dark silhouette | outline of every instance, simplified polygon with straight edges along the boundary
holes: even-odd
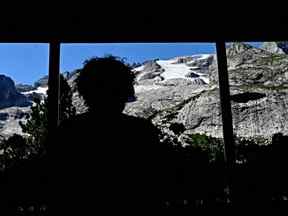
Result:
[[[160,207],[169,182],[173,176],[167,176],[169,164],[165,151],[158,141],[158,130],[147,120],[126,115],[122,113],[126,102],[135,100],[133,84],[134,77],[129,67],[115,57],[110,56],[101,58],[93,58],[85,62],[84,66],[79,75],[76,82],[79,93],[83,98],[88,107],[88,111],[62,122],[55,137],[55,142],[51,144],[57,153],[57,157],[53,161],[53,191],[56,192],[52,196],[58,207],[63,213],[72,212],[86,213],[106,211],[135,212],[154,209]]]
[[[276,202],[281,202],[286,200],[287,203],[288,197],[288,177],[286,172],[288,163],[288,159],[287,155],[288,151],[288,136],[284,136],[282,133],[278,133],[273,135],[272,142],[271,159],[271,167],[270,167],[272,179],[271,181],[273,184],[272,192],[273,198]]]
[[[66,215],[73,214],[83,215],[100,213],[132,213],[132,214],[157,212],[157,210],[174,209],[187,209],[231,206],[226,202],[227,197],[224,191],[226,181],[225,177],[226,173],[224,159],[218,155],[212,156],[206,146],[212,145],[213,141],[198,135],[198,141],[191,139],[191,145],[187,147],[181,146],[175,138],[161,142],[158,140],[164,136],[149,120],[129,116],[123,113],[126,103],[136,99],[133,86],[134,76],[129,67],[125,63],[113,56],[101,58],[93,58],[85,62],[76,81],[77,88],[80,94],[84,99],[88,109],[86,113],[75,115],[62,121],[56,132],[49,140],[49,144],[54,154],[49,163],[46,155],[37,157],[18,164],[6,172],[1,178],[6,185],[1,202],[5,199],[12,201],[16,197],[15,202],[8,202],[13,204],[12,209],[24,206],[27,212],[32,211],[30,207],[37,208],[37,212],[46,207],[49,198],[49,212]],[[285,170],[288,161],[286,155],[288,148],[287,144],[288,138],[281,133],[273,135],[272,144],[267,146],[262,146],[251,140],[236,146],[236,159],[244,163],[236,163],[232,170],[232,206],[243,208],[247,207],[278,206],[288,199],[288,180]],[[182,124],[172,123],[169,128],[176,134],[180,134],[186,129]],[[14,139],[13,143],[17,141],[22,139]],[[220,153],[224,151],[213,149]]]
[[[246,161],[246,163],[237,165],[234,170],[234,179],[233,183],[234,193],[234,206],[259,208],[264,206],[265,208],[270,207],[274,207],[285,206],[288,198],[288,178],[286,172],[288,161],[287,155],[288,149],[287,142],[288,144],[288,137],[283,135],[282,133],[275,133],[272,138],[272,144],[265,146],[260,146],[256,144],[250,143],[246,146],[239,148],[239,153],[243,154]]]
[[[15,135],[6,141],[9,145],[7,149],[13,150],[12,155],[11,152],[4,153],[9,157],[14,156],[13,161],[9,162],[7,159],[4,161],[6,165],[5,170],[0,172],[1,185],[0,208],[1,215],[29,215],[37,212],[41,215],[47,215],[46,207],[47,209],[49,187],[48,186],[48,160],[47,155],[38,154],[28,159],[23,158],[25,151],[29,146],[26,144],[24,139],[19,135]]]
[[[53,199],[57,206],[58,213],[76,213],[83,214],[93,212],[112,211],[136,213],[147,211],[151,213],[157,210],[207,207],[223,205],[224,196],[223,192],[224,184],[224,178],[223,163],[218,161],[209,164],[209,156],[207,151],[196,147],[184,147],[168,141],[160,143],[159,138],[162,134],[150,121],[122,114],[126,103],[135,100],[135,95],[133,86],[134,76],[129,67],[119,59],[111,56],[102,58],[93,58],[85,62],[84,66],[76,80],[77,88],[88,108],[87,112],[76,116],[62,122],[55,136],[54,143],[49,143],[57,154],[53,161]],[[176,134],[186,129],[181,125],[172,124],[171,128]]]

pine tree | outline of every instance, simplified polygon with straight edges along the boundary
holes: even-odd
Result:
[[[60,114],[59,119],[60,117],[60,122],[76,115],[76,109],[73,105],[72,101],[73,96],[73,92],[67,81],[62,74],[60,77]]]
[[[1,163],[2,169],[5,168],[9,167],[15,163],[24,159],[27,155],[27,146],[26,139],[22,136],[18,134],[13,134],[13,135],[3,142],[3,150],[4,150],[3,154],[4,160],[1,160]]]
[[[38,100],[40,99],[35,99],[35,103],[31,108],[31,112],[27,117],[27,122],[23,124],[21,121],[20,124],[21,127],[23,132],[29,134],[29,136],[27,139],[28,143],[34,147],[36,152],[37,152],[42,145],[46,139],[48,134],[48,111],[47,107],[48,101],[45,97],[44,101]]]
[[[44,147],[44,142],[46,141],[48,134],[48,99],[46,98],[42,101],[38,99],[34,100],[35,104],[31,108],[31,112],[27,118],[26,123],[19,122],[23,132],[29,134],[28,141],[34,148],[35,154]],[[59,109],[60,122],[73,116],[76,115],[76,110],[72,103],[72,99],[73,93],[67,81],[62,74],[60,76],[60,111]]]

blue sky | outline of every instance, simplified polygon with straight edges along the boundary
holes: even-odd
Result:
[[[60,72],[69,71],[82,67],[83,61],[94,56],[102,56],[106,54],[112,54],[117,56],[126,58],[127,62],[142,62],[146,60],[157,58],[164,59],[171,58],[176,56],[197,54],[204,53],[215,53],[215,45],[211,43],[156,43],[142,44],[144,43],[122,44],[117,43],[109,44],[100,44],[61,44],[61,57]],[[12,44],[0,43],[0,74],[4,74],[9,76],[17,83],[33,84],[35,81],[43,76],[48,74],[48,64],[49,48],[48,44]],[[260,43],[253,43],[253,45],[259,46]]]

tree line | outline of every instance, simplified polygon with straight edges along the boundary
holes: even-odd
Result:
[[[33,100],[34,103],[31,108],[31,112],[26,117],[26,121],[19,122],[22,130],[25,135],[15,134],[6,139],[2,139],[1,146],[2,153],[0,159],[0,169],[3,171],[10,167],[14,166],[17,163],[19,163],[23,160],[39,156],[46,153],[45,144],[48,134],[48,100],[47,96],[43,101],[39,98],[35,97]],[[73,106],[72,101],[73,92],[67,81],[61,73],[60,78],[60,122],[76,115],[76,108]]]

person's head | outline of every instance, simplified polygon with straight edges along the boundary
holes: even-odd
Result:
[[[125,103],[135,100],[135,94],[133,85],[134,81],[134,75],[131,71],[130,67],[124,63],[121,59],[113,56],[108,56],[106,57],[98,57],[92,58],[84,62],[84,66],[76,80],[77,90],[78,88],[79,94],[84,98],[86,104],[90,110],[104,110],[116,112],[122,112],[125,106]]]

